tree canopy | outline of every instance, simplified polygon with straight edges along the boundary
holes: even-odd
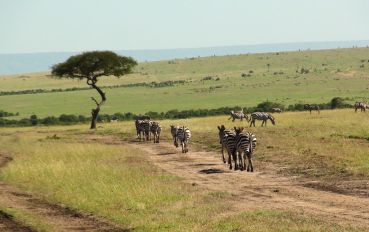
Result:
[[[57,64],[52,67],[52,74],[59,77],[70,78],[86,79],[86,83],[96,90],[100,94],[101,100],[100,102],[93,97],[90,98],[96,103],[96,108],[91,111],[92,118],[91,125],[91,129],[95,129],[98,115],[101,107],[106,100],[105,94],[96,84],[99,76],[110,76],[112,75],[118,77],[122,76],[131,72],[133,67],[138,64],[133,58],[129,57],[120,56],[113,52],[109,51],[92,51],[90,52],[85,52],[81,54],[69,57],[65,62]]]
[[[81,79],[88,78],[95,79],[100,76],[108,76],[112,75],[118,77],[130,73],[132,69],[137,63],[133,58],[129,57],[120,56],[113,52],[109,51],[93,51],[91,52],[85,52],[81,54],[73,56],[69,58],[64,62],[57,64],[52,67],[52,74],[56,76],[70,78],[76,78]]]

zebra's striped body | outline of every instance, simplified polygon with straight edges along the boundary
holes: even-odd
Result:
[[[177,133],[179,126],[172,125],[170,126],[171,128],[171,133],[173,140],[173,142],[174,146],[178,147],[177,137]]]
[[[146,139],[148,142],[150,135],[150,133],[151,121],[147,120],[137,120],[135,121],[137,136],[138,136],[140,141]]]
[[[267,122],[267,120],[270,120],[274,126],[275,124],[275,120],[273,116],[271,114],[263,112],[255,112],[251,114],[250,119],[251,121],[250,126],[250,128],[253,124],[255,128],[255,121],[258,120],[262,120],[262,122],[261,126],[266,126]]]
[[[176,136],[181,145],[182,149],[182,153],[187,153],[188,151],[188,147],[187,149],[188,142],[191,137],[191,133],[188,127],[182,126],[177,129],[177,134]]]
[[[257,141],[256,137],[253,133],[247,132],[243,132],[243,128],[235,128],[236,134],[236,149],[238,153],[238,155],[239,167],[242,171],[246,169],[246,157],[248,161],[247,168],[248,173],[249,171],[253,172],[253,167],[252,156],[254,151],[256,147]]]
[[[151,124],[150,130],[153,135],[153,139],[154,143],[159,143],[160,134],[162,129],[161,125],[157,122],[154,122],[154,120]]]
[[[230,116],[228,120],[230,120],[232,117],[232,122],[236,121],[234,120],[236,119],[240,119],[242,121],[244,117],[247,121],[248,119],[248,117],[245,113],[244,115],[243,109],[240,111],[233,111],[233,109],[230,113]]]
[[[318,111],[318,114],[320,114],[320,107],[317,105],[315,105],[305,104],[304,107],[305,110],[309,110],[311,115],[312,110],[314,110]]]
[[[236,147],[236,135],[235,131],[228,129],[225,128],[223,124],[220,128],[218,125],[219,135],[219,141],[222,146],[222,150],[221,148],[222,154],[222,158],[224,163],[226,163],[226,161],[224,155],[224,149],[227,151],[228,155],[228,164],[231,166],[228,168],[232,169],[232,158],[233,158],[235,165],[235,170],[237,166]]]
[[[354,106],[355,107],[355,111],[356,113],[359,108],[361,111],[361,112],[365,112],[367,108],[368,110],[369,108],[369,104],[367,104],[363,102],[356,102]]]

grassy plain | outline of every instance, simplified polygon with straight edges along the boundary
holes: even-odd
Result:
[[[82,211],[93,213],[139,231],[205,231],[355,231],[354,227],[342,227],[300,213],[268,209],[253,211],[245,210],[234,213],[227,203],[234,197],[226,191],[221,193],[206,191],[195,186],[183,183],[181,179],[154,166],[148,161],[143,151],[127,146],[123,147],[115,144],[110,145],[101,143],[95,144],[86,138],[96,133],[102,135],[113,135],[125,140],[132,140],[135,136],[133,122],[121,122],[102,125],[96,132],[89,131],[86,125],[26,128],[12,128],[2,129],[0,133],[0,150],[12,155],[14,159],[2,172],[1,180],[15,184],[28,191],[42,195],[49,201],[62,203]],[[262,162],[272,163],[280,168],[281,173],[297,175],[314,180],[324,181],[341,180],[346,177],[366,179],[369,175],[367,140],[369,135],[366,129],[369,125],[368,115],[363,113],[355,113],[350,110],[339,110],[335,111],[323,111],[320,115],[304,113],[285,113],[277,115],[277,126],[259,127],[249,129],[256,133],[259,142],[255,157],[257,170],[261,167]],[[172,121],[163,120],[163,140],[169,140],[169,123],[186,124],[193,130],[192,150],[194,146],[219,151],[216,125],[224,124],[228,127],[235,125],[246,125],[246,122],[231,123],[225,116]],[[46,221],[42,224],[32,224],[42,228],[49,228]]]
[[[216,108],[226,106],[254,106],[259,103],[267,100],[281,103],[285,105],[296,103],[326,103],[336,96],[347,98],[348,102],[360,101],[368,98],[369,82],[369,48],[356,48],[354,49],[340,49],[320,51],[286,52],[277,53],[212,57],[176,60],[172,64],[167,61],[140,63],[136,68],[134,73],[118,79],[112,77],[102,78],[99,84],[103,86],[145,82],[159,82],[171,80],[188,80],[187,84],[160,88],[137,87],[106,89],[108,101],[102,109],[102,113],[128,112],[143,113],[150,111],[160,112],[175,109],[179,110],[205,108]],[[98,95],[92,90],[82,91],[32,94],[5,96],[0,96],[0,109],[10,112],[20,112],[19,118],[28,117],[32,114],[36,114],[40,117],[53,115],[57,116],[63,113],[89,115],[93,103],[89,97]],[[48,77],[46,72],[36,74],[0,77],[0,91],[13,91],[29,89],[48,89],[78,87],[86,87],[85,82],[65,79],[60,80]],[[296,69],[301,72],[301,68],[309,69],[309,74],[296,73]],[[201,79],[207,76],[213,76],[213,80],[205,81]],[[250,77],[241,77],[241,73],[250,74]]]

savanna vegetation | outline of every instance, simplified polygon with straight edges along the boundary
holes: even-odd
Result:
[[[99,82],[103,89],[109,96],[109,100],[104,105],[102,114],[127,113],[142,114],[146,112],[166,112],[172,110],[181,110],[213,109],[237,106],[253,107],[262,102],[268,101],[283,104],[286,108],[290,105],[307,103],[314,104],[329,103],[333,97],[342,97],[348,104],[352,104],[356,101],[366,101],[369,87],[368,78],[368,48],[356,48],[354,49],[340,49],[320,51],[283,52],[276,53],[200,58],[176,60],[172,63],[165,61],[140,63],[133,69],[133,73],[126,75],[122,78],[106,77]],[[48,73],[38,73],[0,78],[0,92],[22,91],[64,89],[75,88],[76,91],[46,92],[31,94],[5,95],[0,96],[0,109],[12,112],[20,112],[16,119],[27,118],[35,113],[39,118],[69,114],[90,116],[90,109],[95,106],[89,97],[99,97],[93,89],[86,89],[85,81],[66,79],[60,80],[53,77]],[[160,83],[164,87],[156,88],[150,87],[153,82]],[[167,85],[166,81],[172,81],[179,84]],[[310,71],[302,73],[301,67]],[[115,88],[109,89],[108,86],[123,86]]]
[[[368,143],[369,114],[354,111],[351,107],[355,101],[367,101],[369,85],[369,48],[363,48],[310,51],[183,59],[181,60],[140,63],[120,80],[110,75],[100,80],[100,90],[109,96],[96,120],[101,123],[97,130],[88,130],[86,125],[70,125],[91,121],[89,110],[99,105],[88,99],[99,96],[86,85],[86,80],[60,79],[45,73],[0,78],[0,109],[7,113],[0,118],[0,125],[17,125],[33,127],[0,128],[0,156],[8,155],[13,159],[1,169],[0,180],[15,186],[28,193],[39,195],[47,202],[60,203],[78,211],[90,213],[117,223],[125,228],[141,231],[363,231],[362,225],[353,223],[339,224],[322,217],[313,216],[304,212],[270,206],[257,208],[252,202],[248,202],[248,207],[237,207],[238,196],[230,189],[217,191],[187,182],[182,178],[154,165],[147,151],[136,144],[136,133],[133,118],[138,114],[146,113],[159,122],[163,128],[161,143],[171,142],[170,124],[185,125],[191,129],[190,151],[209,150],[222,164],[217,126],[224,125],[228,128],[241,125],[257,135],[258,143],[254,158],[254,169],[261,175],[264,170],[273,169],[278,176],[293,178],[305,186],[353,196],[367,197],[369,193],[367,182],[369,175],[369,156]],[[276,106],[287,112],[273,114],[276,119],[276,126],[259,127],[261,122],[249,129],[249,122],[228,120],[230,109],[244,108],[246,112],[267,111]],[[53,231],[57,229],[47,221],[5,204],[0,197],[0,210],[40,231]],[[325,111],[309,113],[302,111],[305,103],[318,104]],[[106,123],[111,119],[120,119],[114,123]],[[178,158],[183,154],[178,154],[168,154]],[[183,157],[183,162],[190,162]]]
[[[42,194],[49,202],[59,202],[85,212],[90,212],[136,230],[197,231],[211,230],[216,231],[248,230],[259,231],[361,231],[360,227],[353,225],[348,227],[336,225],[304,214],[270,208],[255,210],[236,210],[229,205],[235,199],[226,189],[222,192],[206,191],[199,186],[183,183],[181,179],[152,165],[144,151],[128,145],[123,146],[115,143],[107,144],[99,141],[98,136],[113,136],[123,141],[135,140],[134,122],[119,122],[114,124],[106,123],[97,132],[90,132],[84,125],[61,127],[11,128],[1,130],[0,150],[12,155],[14,159],[3,170],[1,177],[3,181],[12,183],[32,193]],[[368,115],[361,113],[356,114],[349,110],[333,110],[311,115],[306,112],[293,112],[276,115],[277,126],[259,127],[249,129],[257,134],[259,143],[255,156],[255,168],[260,170],[266,163],[275,165],[281,175],[295,175],[317,181],[324,187],[331,188],[336,183],[351,179],[366,179],[369,174],[367,142],[369,135],[364,128],[368,126]],[[194,135],[190,144],[190,149],[204,149],[217,151],[220,163],[219,143],[217,135],[217,125],[224,124],[228,127],[248,125],[245,121],[233,123],[227,120],[227,116],[159,121],[163,126],[162,141],[170,141],[169,124],[184,124],[190,127]],[[352,186],[350,194],[368,191],[358,186]],[[344,191],[345,186],[336,186],[335,191]],[[40,226],[48,227],[47,222],[42,222]]]

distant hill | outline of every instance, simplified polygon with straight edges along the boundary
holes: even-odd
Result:
[[[270,44],[252,45],[230,46],[209,47],[197,48],[169,49],[137,50],[122,50],[114,51],[122,55],[131,56],[141,62],[148,61],[156,61],[173,59],[178,58],[183,58],[211,56],[215,55],[219,56],[224,55],[229,55],[253,53],[306,50],[309,49],[313,50],[337,48],[362,47],[369,46],[369,40],[363,40],[359,41],[340,41],[318,42],[292,43]],[[51,66],[56,63],[62,62],[70,56],[80,52],[50,52],[48,53],[11,54],[0,54],[0,75],[15,74],[37,72],[50,70]]]

